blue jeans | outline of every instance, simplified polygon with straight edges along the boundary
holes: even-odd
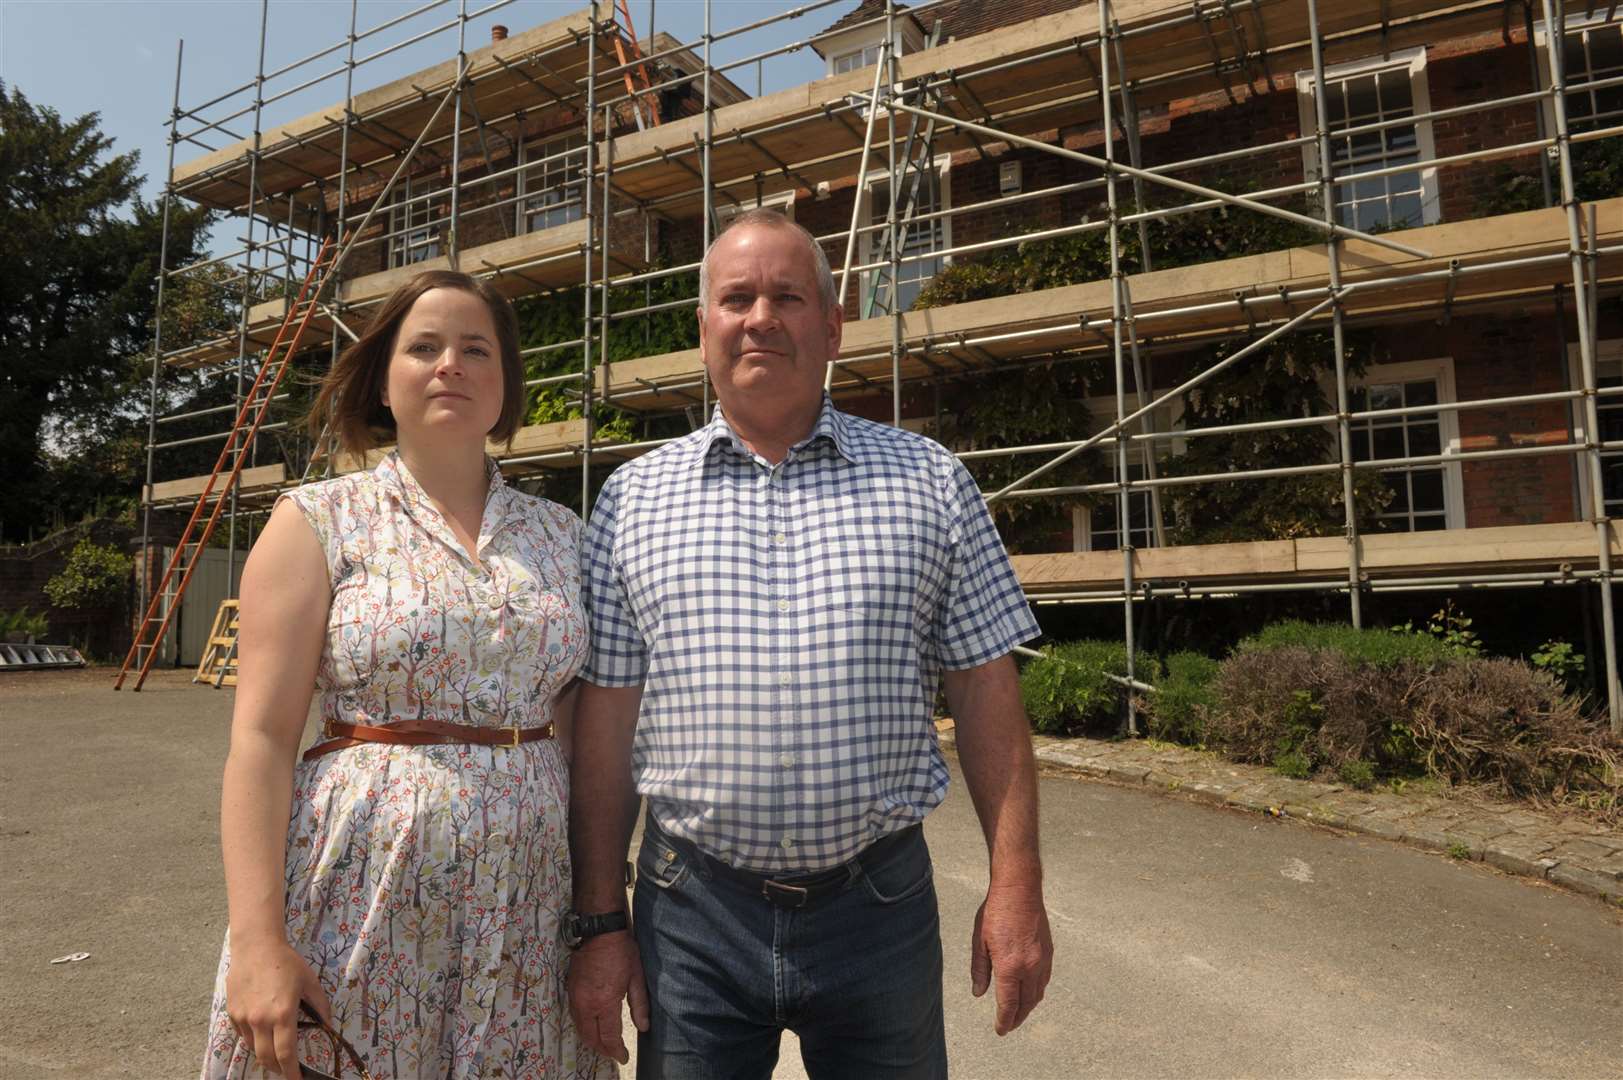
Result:
[[[638,1037],[638,1080],[699,1080],[771,1077],[783,1029],[799,1035],[804,1065],[810,1078],[928,1080],[947,1076],[939,921],[928,848],[919,830],[871,871],[850,863],[848,880],[832,894],[794,910],[775,906],[746,885],[718,873],[688,846],[673,843],[649,820],[640,850],[633,902],[635,931],[651,1001],[650,1030]]]

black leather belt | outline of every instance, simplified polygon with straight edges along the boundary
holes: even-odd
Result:
[[[764,875],[734,867],[700,850],[689,841],[672,837],[660,830],[650,819],[648,825],[662,843],[667,844],[689,860],[701,862],[708,873],[742,886],[779,908],[798,909],[825,898],[846,887],[856,876],[854,867],[866,872],[877,870],[922,832],[921,824],[914,824],[880,838],[847,863],[811,874],[776,876]]]

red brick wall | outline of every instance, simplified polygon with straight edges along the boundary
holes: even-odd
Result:
[[[1532,88],[1525,33],[1517,28],[1508,47],[1497,32],[1450,40],[1428,48],[1426,74],[1432,109],[1442,110],[1498,97],[1529,92]],[[1431,122],[1434,146],[1438,158],[1538,139],[1538,117],[1535,105],[1521,105],[1468,113]],[[1459,221],[1483,215],[1483,201],[1496,193],[1508,171],[1533,173],[1538,167],[1536,154],[1523,153],[1503,159],[1440,167],[1438,174],[1442,221]]]
[[[1393,362],[1451,357],[1454,362],[1455,395],[1463,401],[1563,391],[1565,361],[1553,316],[1547,313],[1524,315],[1486,315],[1461,312],[1445,327],[1432,322],[1407,324],[1384,333],[1381,339]],[[1502,459],[1462,465],[1466,527],[1486,527],[1574,520],[1572,455],[1551,454],[1519,459]],[[1463,453],[1567,443],[1567,406],[1558,402],[1460,411],[1456,416]]]

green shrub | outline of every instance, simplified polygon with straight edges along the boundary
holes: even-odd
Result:
[[[1623,812],[1623,741],[1609,734],[1601,718],[1585,715],[1583,701],[1566,693],[1555,675],[1518,660],[1485,658],[1464,653],[1459,643],[1419,634],[1292,622],[1272,625],[1240,644],[1209,686],[1215,700],[1206,711],[1206,742],[1236,760],[1269,765],[1287,776],[1332,775],[1355,787],[1427,777],[1442,783],[1484,785],[1502,794],[1582,805],[1612,818]]]
[[[1235,653],[1290,647],[1334,653],[1352,662],[1384,667],[1405,663],[1432,665],[1444,663],[1454,658],[1455,653],[1447,644],[1427,635],[1380,629],[1358,629],[1346,624],[1319,623],[1291,620],[1272,624],[1235,646]]]
[[[1375,767],[1372,762],[1361,760],[1344,762],[1337,771],[1343,782],[1360,790],[1371,790],[1375,785],[1376,778]]]
[[[1029,717],[1037,732],[1051,733],[1114,721],[1125,689],[1109,676],[1125,677],[1127,670],[1126,646],[1120,641],[1082,640],[1045,647],[1042,656],[1026,663],[1021,674],[1021,693]],[[1153,676],[1153,660],[1140,657],[1140,677]]]
[[[1535,669],[1546,672],[1563,684],[1569,692],[1578,693],[1586,668],[1586,657],[1576,651],[1570,643],[1555,639],[1545,642],[1529,655],[1529,662]]]
[[[1152,737],[1197,746],[1205,745],[1208,719],[1217,702],[1213,684],[1220,670],[1218,662],[1200,653],[1185,651],[1168,655],[1164,661],[1164,673],[1157,683],[1157,692],[1144,700],[1149,733]]]
[[[101,606],[117,600],[122,596],[133,566],[133,560],[112,546],[97,545],[88,539],[78,541],[70,553],[63,570],[47,581],[43,589],[53,605],[62,608],[88,608]]]
[[[48,628],[47,618],[43,613],[37,614],[31,613],[26,607],[10,612],[0,611],[0,641],[12,635],[23,635],[38,638],[46,635]]]
[[[1395,628],[1399,632],[1417,635],[1427,635],[1443,644],[1452,655],[1463,657],[1481,656],[1483,650],[1480,638],[1471,628],[1474,621],[1455,608],[1451,599],[1440,609],[1431,615],[1423,629],[1406,622]]]

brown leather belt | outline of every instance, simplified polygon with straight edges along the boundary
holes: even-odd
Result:
[[[479,727],[429,720],[408,720],[381,726],[325,722],[323,732],[325,740],[310,747],[303,755],[303,760],[308,761],[340,749],[368,743],[409,745],[466,744],[515,748],[523,743],[554,738],[553,722],[534,727]]]

